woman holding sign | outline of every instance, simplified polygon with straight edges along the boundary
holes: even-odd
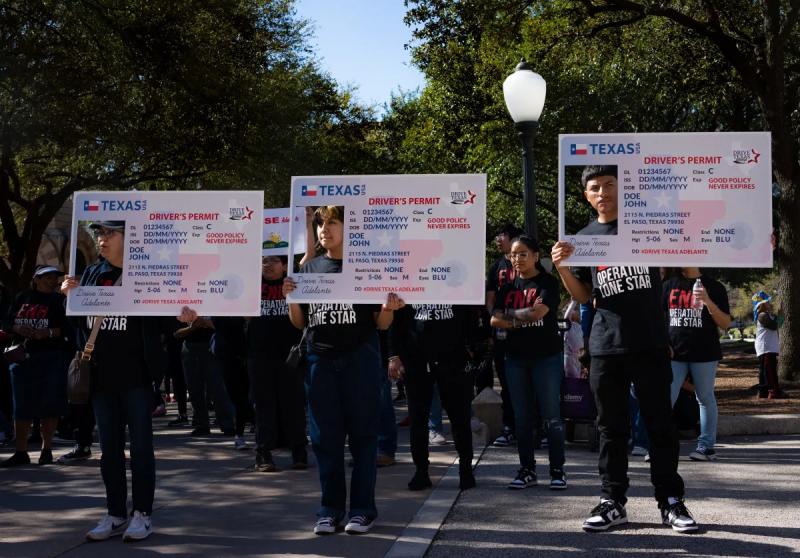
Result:
[[[563,344],[557,328],[557,312],[559,301],[559,283],[542,268],[539,262],[539,248],[536,240],[525,234],[512,241],[510,257],[516,273],[515,279],[501,288],[495,300],[491,325],[507,331],[506,354],[506,379],[509,386],[515,419],[520,468],[516,476],[507,487],[511,489],[523,489],[537,484],[534,454],[534,426],[533,413],[537,402],[548,432],[550,488],[556,490],[566,489],[567,485],[565,471],[564,424],[560,414],[560,399],[563,374]]]
[[[165,369],[166,359],[160,344],[158,319],[133,316],[87,317],[81,318],[77,329],[78,349],[83,350],[96,319],[103,319],[92,355],[92,399],[102,451],[101,471],[106,490],[108,513],[86,536],[89,541],[101,541],[122,533],[125,541],[142,540],[152,533],[151,517],[155,488],[155,464],[152,427],[152,377]],[[89,225],[97,241],[100,260],[86,269],[80,279],[80,286],[92,286],[113,287],[121,282],[125,234],[125,221],[99,221]],[[132,515],[128,514],[125,464],[126,426],[129,434],[132,483]],[[66,277],[61,286],[62,294],[79,286],[76,277]]]
[[[309,408],[309,431],[318,466],[322,495],[314,533],[320,535],[334,533],[345,516],[346,500],[344,445],[347,438],[353,461],[349,517],[345,532],[351,535],[369,532],[377,515],[375,500],[376,463],[381,367],[377,329],[387,329],[391,324],[394,311],[405,305],[393,292],[383,305],[360,305],[333,303],[289,304],[289,318],[297,329],[306,328],[309,370],[305,381]],[[325,253],[306,262],[301,268],[301,273],[339,273],[342,267],[344,228],[342,206],[322,206],[315,211],[313,221],[318,242]],[[283,285],[284,297],[294,291],[297,284],[290,278],[285,278]]]

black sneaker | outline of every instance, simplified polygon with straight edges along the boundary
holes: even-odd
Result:
[[[351,517],[345,527],[345,533],[353,535],[360,534],[365,534],[369,532],[374,523],[374,520],[362,515],[357,515],[352,517]]]
[[[47,448],[48,449],[42,449],[38,461],[38,465],[48,465],[53,463],[53,455],[51,449]]]
[[[662,524],[671,526],[673,530],[684,533],[687,532],[694,532],[698,530],[698,526],[682,500],[678,500],[673,504],[668,504],[660,508],[662,519]]]
[[[255,470],[259,472],[275,472],[277,468],[273,460],[270,452],[266,451],[257,451],[256,456]]]
[[[563,490],[567,488],[567,484],[565,472],[561,469],[551,469],[550,474],[551,478],[549,488],[552,490]]]
[[[537,477],[535,472],[526,467],[523,467],[518,470],[516,477],[508,485],[508,489],[523,489],[528,487],[537,485]]]
[[[411,480],[408,484],[408,489],[411,491],[419,491],[427,489],[432,487],[432,483],[428,474],[427,470],[423,471],[417,470]]]
[[[192,430],[190,435],[193,436],[206,436],[210,435],[210,428],[208,427],[197,427]]]
[[[602,499],[599,505],[592,509],[589,516],[584,522],[582,527],[584,531],[591,532],[605,531],[612,527],[627,523],[627,515],[624,506],[613,500],[609,499]]]
[[[169,421],[167,424],[168,427],[180,427],[189,425],[189,420],[187,416],[183,415],[179,415],[176,419]]]
[[[57,460],[57,464],[65,464],[74,462],[83,461],[91,457],[92,454],[90,446],[83,446],[77,445],[69,452],[61,456]]]
[[[459,466],[459,490],[467,490],[476,487],[476,482],[472,468],[470,463],[463,467]]]
[[[711,448],[707,448],[704,446],[698,446],[695,450],[689,454],[689,458],[694,461],[717,461],[717,456],[715,450]]]
[[[317,535],[326,535],[335,533],[339,527],[339,521],[332,517],[326,516],[318,518],[313,531]]]
[[[12,456],[0,463],[0,468],[5,468],[26,465],[30,464],[30,458],[27,452],[21,451],[16,451]]]
[[[308,460],[306,448],[302,446],[292,450],[292,469],[299,470],[304,470],[308,468]]]
[[[497,437],[493,443],[494,446],[499,447],[506,447],[515,443],[515,437],[513,433],[509,427],[503,427],[501,434]]]

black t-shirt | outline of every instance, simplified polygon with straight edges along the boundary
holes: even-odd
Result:
[[[300,273],[341,273],[342,269],[342,260],[329,258],[327,255],[320,255],[304,263],[301,269]]]
[[[272,281],[262,280],[261,291],[261,315],[249,321],[247,329],[247,343],[249,355],[263,355],[268,358],[285,359],[292,346],[298,342],[301,336],[301,331],[294,327],[291,323],[288,316],[288,306],[282,292],[283,279]]]
[[[722,358],[718,328],[705,305],[701,310],[692,308],[692,293],[695,279],[688,279],[682,276],[675,276],[664,282],[662,304],[669,317],[669,338],[673,353],[673,360],[687,362],[702,362],[717,361]],[[729,313],[729,303],[726,290],[722,284],[708,276],[701,276],[700,280],[712,301],[725,313]]]
[[[493,292],[497,293],[503,286],[513,281],[516,276],[516,273],[510,260],[503,255],[492,264],[487,272],[486,283],[486,292]]]
[[[537,299],[541,298],[543,302],[550,309],[540,321],[524,323],[520,328],[507,330],[506,353],[513,356],[530,357],[549,356],[563,351],[563,343],[558,331],[557,322],[557,311],[560,300],[559,293],[559,283],[552,275],[540,271],[535,277],[525,278],[518,276],[511,283],[501,287],[495,299],[494,310],[507,310],[533,307]]]
[[[94,391],[124,391],[135,388],[151,386],[153,378],[166,369],[166,358],[160,342],[160,326],[158,317],[122,316],[109,316],[104,318],[97,337],[92,359],[94,364],[92,378],[92,387]],[[81,278],[80,285],[113,286],[122,273],[121,269],[102,261],[87,268]],[[89,316],[79,318],[77,330],[79,349],[83,349],[92,329],[94,317]]]
[[[576,268],[572,271],[578,279],[592,286],[592,295],[596,309],[588,344],[590,354],[596,356],[624,354],[659,349],[667,350],[668,342],[666,320],[661,303],[662,286],[658,269],[639,266],[600,266],[589,268]],[[594,221],[577,233],[581,235],[617,235],[617,221],[602,223]]]
[[[29,339],[25,342],[26,351],[32,353],[67,349],[64,339],[69,334],[69,328],[65,314],[65,297],[59,293],[44,293],[34,290],[28,290],[21,293],[14,302],[10,310],[9,320],[12,326],[25,326],[35,329],[53,329],[58,328],[62,331],[60,337],[47,338],[39,340]],[[16,335],[15,342],[22,342],[25,338]]]
[[[377,331],[373,313],[380,311],[380,305],[345,304],[341,303],[311,303],[301,305],[306,316],[307,331],[306,338],[311,350],[320,354],[333,354],[353,351]],[[307,262],[301,268],[300,273],[341,273],[342,261],[322,255]]]
[[[467,306],[443,304],[409,304],[396,312],[389,333],[389,350],[392,355],[397,355],[405,362],[412,361],[418,363],[425,361],[436,362],[444,359],[465,360],[467,346],[474,336],[475,323],[475,313]]]

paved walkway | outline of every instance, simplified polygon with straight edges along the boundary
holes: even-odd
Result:
[[[400,464],[379,470],[377,491],[378,525],[366,536],[314,536],[312,530],[320,494],[313,452],[309,452],[313,467],[306,471],[286,470],[272,474],[252,472],[253,452],[234,451],[231,437],[213,436],[199,439],[188,436],[188,429],[166,429],[167,420],[175,417],[173,408],[168,417],[156,419],[157,486],[154,518],[155,534],[148,539],[136,544],[123,544],[119,538],[99,543],[86,543],[83,536],[105,512],[105,496],[99,469],[99,455],[86,463],[67,466],[32,466],[0,470],[0,556],[10,558],[128,556],[144,557],[161,555],[222,557],[229,556],[384,556],[422,505],[430,492],[408,492],[406,484],[414,472],[408,450],[408,428],[400,429]],[[436,483],[456,457],[451,445],[432,450],[431,476]],[[289,452],[275,453],[278,466],[289,466]],[[56,457],[71,448],[64,446],[55,448]],[[0,458],[5,459],[12,450],[0,450]],[[39,452],[30,452],[34,461]],[[398,408],[398,418],[405,414]]]
[[[435,536],[427,557],[511,556],[650,556],[657,554],[688,556],[787,556],[800,554],[800,436],[728,437],[718,447],[721,458],[717,463],[694,463],[684,457],[679,468],[688,486],[688,505],[704,528],[698,535],[680,535],[660,526],[658,512],[650,494],[648,465],[632,457],[628,527],[609,533],[588,535],[580,531],[580,523],[597,498],[596,453],[589,453],[583,444],[568,446],[569,490],[558,493],[541,486],[518,492],[505,488],[517,469],[515,448],[487,448],[476,471],[478,488],[458,494],[456,467],[439,483],[455,456],[451,446],[433,449],[431,473],[436,486],[435,492],[410,493],[405,486],[413,471],[408,452],[408,429],[400,429],[399,465],[378,470],[379,521],[370,535],[315,537],[311,532],[319,496],[316,469],[269,474],[252,472],[253,453],[233,451],[231,439],[217,436],[193,440],[186,430],[165,429],[167,417],[155,420],[158,480],[154,515],[155,535],[139,544],[123,544],[119,538],[101,543],[85,543],[84,534],[104,513],[104,492],[97,458],[79,465],[18,468],[0,471],[0,557],[10,557],[185,556],[346,556],[350,557],[421,556]],[[289,454],[277,453],[277,465],[288,466]],[[538,456],[541,475],[546,473],[546,454]],[[684,442],[682,455],[688,455],[692,445]],[[70,449],[64,445],[55,455]],[[11,451],[1,450],[0,459]]]
[[[721,460],[715,463],[696,463],[686,458],[693,445],[684,442],[679,470],[687,485],[687,504],[703,529],[696,535],[682,535],[662,526],[649,483],[649,466],[639,458],[631,458],[631,486],[627,508],[630,523],[627,527],[608,533],[586,534],[579,529],[585,515],[598,499],[597,455],[575,446],[569,447],[567,455],[568,491],[552,492],[544,485],[520,491],[507,490],[506,485],[513,477],[518,465],[515,448],[487,448],[478,469],[478,488],[461,494],[427,555],[431,558],[503,556],[514,557],[546,556],[550,557],[603,556],[724,556],[749,557],[796,556],[800,551],[800,436],[747,437],[723,439],[717,448]],[[540,478],[547,475],[547,455],[537,455]]]

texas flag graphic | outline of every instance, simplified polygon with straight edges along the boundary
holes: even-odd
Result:
[[[587,144],[570,144],[570,155],[587,155]]]
[[[98,201],[85,200],[84,203],[84,211],[99,211],[100,207],[100,202]]]
[[[301,185],[301,196],[316,196],[317,194],[317,190],[316,186]]]

